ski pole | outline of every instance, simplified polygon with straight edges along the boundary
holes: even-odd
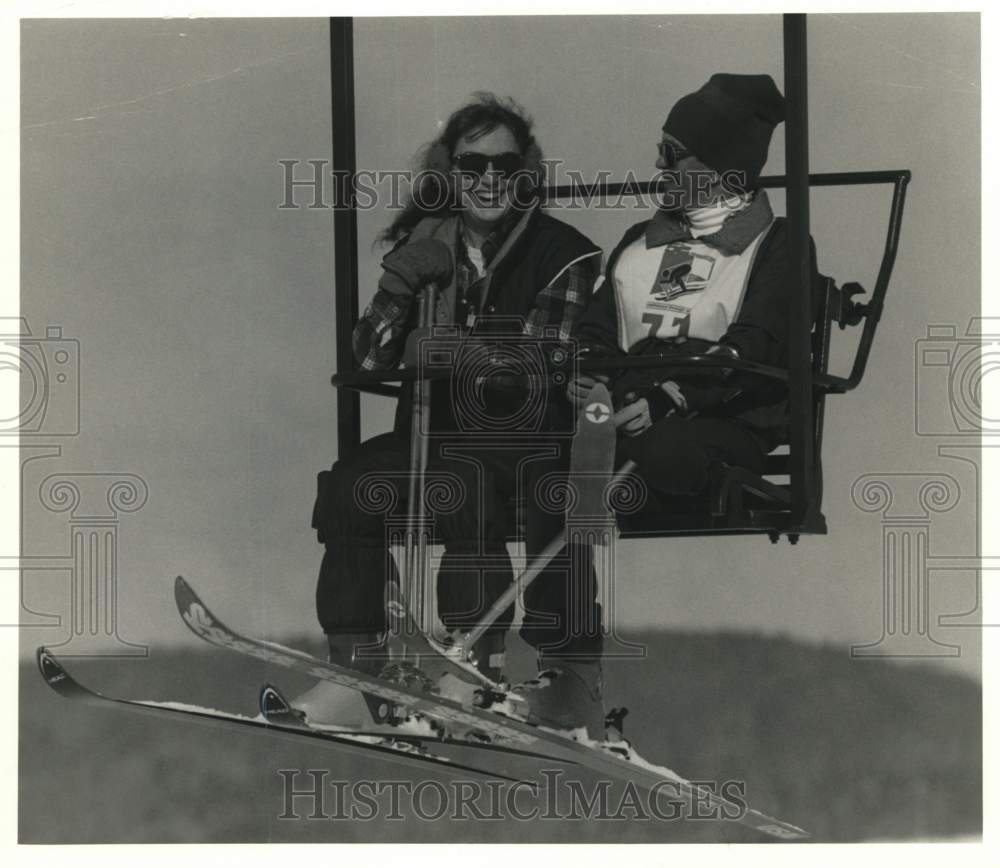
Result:
[[[474,628],[463,637],[453,648],[466,660],[472,646],[476,643],[517,598],[537,577],[559,553],[568,542],[567,531],[565,526],[516,578],[507,589],[497,600]],[[616,472],[608,487],[609,491],[624,481],[636,468],[636,463],[629,460]]]
[[[426,537],[424,500],[429,449],[425,428],[429,416],[431,384],[427,379],[419,377],[414,381],[410,439],[410,475],[408,489],[407,525],[404,546],[404,570],[406,593],[421,629],[426,630],[431,627],[426,610],[431,596],[427,587],[426,554]],[[428,333],[433,325],[438,286],[430,282],[419,296],[418,319],[419,326]],[[419,374],[419,354],[417,360]]]

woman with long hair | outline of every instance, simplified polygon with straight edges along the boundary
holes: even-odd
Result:
[[[451,115],[436,139],[425,147],[411,198],[381,236],[393,246],[383,260],[378,290],[353,332],[354,351],[361,370],[396,369],[417,324],[415,298],[432,281],[438,289],[433,323],[450,336],[460,370],[463,346],[486,336],[507,359],[538,355],[540,348],[569,341],[599,271],[600,251],[588,238],[540,209],[542,152],[533,135],[532,119],[514,102],[481,92]],[[561,529],[562,516],[547,513],[536,504],[536,487],[542,478],[567,469],[570,407],[560,389],[527,398],[476,385],[466,390],[454,386],[470,380],[457,370],[451,384],[433,385],[428,480],[440,472],[455,482],[463,497],[432,516],[445,549],[437,575],[438,614],[447,630],[462,631],[473,627],[514,579],[506,541],[512,531],[509,504],[516,497],[524,498],[527,555],[539,553]],[[398,572],[387,547],[386,512],[377,513],[364,502],[365,486],[375,481],[392,486],[399,504],[406,497],[411,400],[404,389],[394,431],[374,438],[321,474],[313,524],[326,548],[317,589],[317,610],[334,662],[365,668],[381,665],[356,651],[379,647],[385,630],[384,587]],[[567,666],[596,666],[602,640],[590,552],[565,551],[530,587],[522,636],[538,649],[544,669],[564,660]],[[322,685],[295,703],[311,719],[345,724],[371,722],[356,693]],[[513,616],[513,606],[477,643],[474,656],[481,671],[496,681],[502,674],[505,637]],[[599,678],[585,682],[593,730],[604,733]],[[584,629],[570,627],[569,606],[579,607],[582,599],[594,607]],[[504,363],[474,355],[485,373]]]

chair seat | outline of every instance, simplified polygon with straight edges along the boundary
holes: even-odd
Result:
[[[635,512],[616,516],[622,538],[734,534],[769,534],[774,538],[792,527],[790,487],[782,477],[762,477],[745,469],[723,465],[708,487],[697,495],[668,495],[652,490],[648,491],[645,505]],[[811,517],[811,527],[798,529],[808,533],[826,534],[826,524],[821,512]],[[772,467],[780,473],[787,463],[787,453],[769,455],[768,476]],[[524,519],[524,499],[512,499],[509,505],[511,516]],[[511,541],[523,539],[523,527],[512,519],[509,526],[518,528],[510,536]]]

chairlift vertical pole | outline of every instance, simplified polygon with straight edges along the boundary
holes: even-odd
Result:
[[[785,154],[789,253],[797,290],[793,293],[789,320],[790,470],[792,501],[792,530],[808,525],[814,487],[813,468],[813,413],[811,359],[811,296],[808,122],[807,50],[806,14],[784,14],[783,19],[784,49],[784,78],[786,102],[786,131]]]
[[[331,114],[332,118],[332,169],[335,183],[348,185],[346,190],[338,190],[334,212],[334,296],[336,370],[340,372],[349,372],[355,369],[352,346],[353,327],[358,318],[358,237],[357,218],[352,199],[353,183],[357,167],[356,158],[353,32],[353,19],[348,17],[331,17],[330,22]],[[342,389],[337,392],[337,428],[338,458],[348,457],[360,444],[360,395],[355,391]]]

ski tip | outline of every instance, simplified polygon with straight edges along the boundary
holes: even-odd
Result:
[[[278,714],[283,714],[289,712],[289,705],[278,689],[269,684],[265,684],[261,689],[258,699],[258,703],[260,712],[265,718]]]
[[[792,824],[782,821],[771,821],[771,822],[760,824],[754,826],[757,830],[771,837],[783,840],[805,840],[811,838],[810,833]]]
[[[268,723],[297,728],[306,728],[307,726],[304,712],[293,707],[278,689],[266,683],[259,694],[259,713]]]
[[[611,397],[607,387],[604,383],[598,381],[588,394],[588,401],[598,401],[609,404]]]
[[[36,650],[36,660],[41,669],[44,661],[51,658],[51,652],[44,646],[39,646]]]
[[[182,613],[188,611],[192,604],[199,601],[197,595],[188,583],[182,576],[178,575],[175,580],[174,585],[174,594],[177,607]]]
[[[61,664],[48,648],[44,646],[39,646],[36,651],[36,661],[42,676],[49,685],[68,677],[66,671]]]

